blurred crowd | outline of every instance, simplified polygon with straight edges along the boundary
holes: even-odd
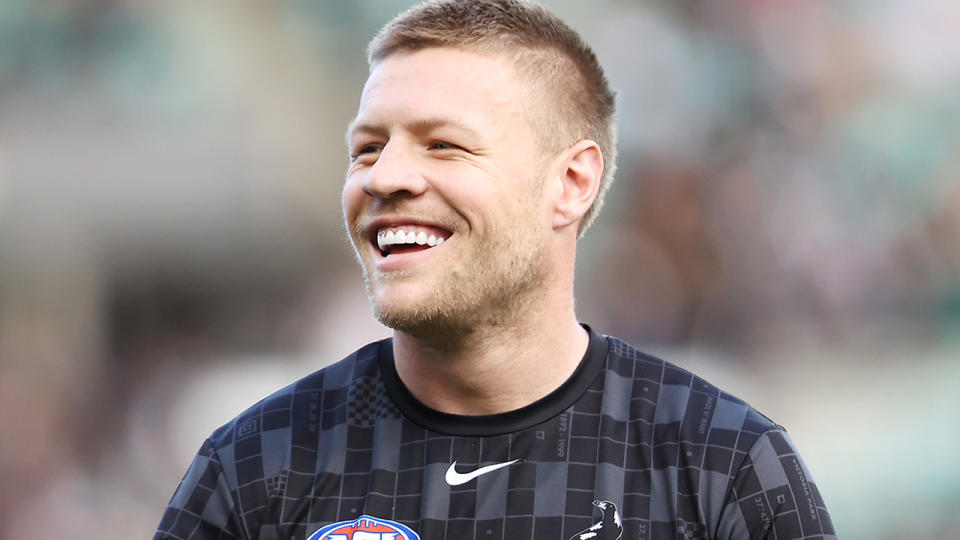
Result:
[[[0,4],[0,476],[0,539],[119,538],[148,537],[187,463],[206,434],[270,391],[343,356],[367,341],[389,334],[369,316],[358,269],[344,237],[338,198],[347,158],[343,135],[366,75],[364,47],[377,28],[411,2],[402,0],[246,2],[8,0]],[[960,465],[955,464],[960,373],[960,24],[960,4],[948,0],[803,2],[798,0],[543,2],[575,26],[594,47],[618,95],[619,168],[606,210],[581,243],[577,283],[578,312],[585,323],[730,382],[740,395],[789,428],[810,462],[842,538],[960,538]]]

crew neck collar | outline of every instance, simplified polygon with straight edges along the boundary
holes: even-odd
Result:
[[[400,379],[394,363],[392,338],[380,342],[378,356],[380,369],[387,392],[402,413],[415,423],[431,431],[454,436],[493,436],[521,431],[544,422],[558,415],[575,403],[590,386],[603,367],[608,348],[607,339],[602,335],[596,333],[587,325],[582,325],[589,333],[589,343],[586,351],[578,366],[567,380],[548,395],[524,407],[511,411],[490,415],[460,415],[441,412],[427,406],[417,400]]]

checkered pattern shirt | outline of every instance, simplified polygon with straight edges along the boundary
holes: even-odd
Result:
[[[640,352],[622,341],[590,332],[590,346],[576,371],[560,388],[532,405],[504,414],[476,417],[448,415],[425,407],[408,392],[395,372],[390,339],[370,344],[342,361],[306,377],[264,399],[215,432],[203,444],[168,505],[154,539],[305,539],[324,526],[368,515],[406,525],[424,540],[498,540],[836,538],[822,497],[785,430],[748,405],[689,372]],[[447,471],[477,476],[456,486],[446,483]],[[484,473],[476,469],[500,464]]]

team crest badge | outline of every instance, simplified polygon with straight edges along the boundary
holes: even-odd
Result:
[[[391,521],[364,515],[352,521],[344,521],[325,526],[313,533],[307,540],[420,540],[419,535],[409,528],[401,524]]]

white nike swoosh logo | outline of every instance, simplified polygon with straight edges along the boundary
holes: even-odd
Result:
[[[482,475],[511,465],[520,460],[516,459],[512,461],[495,464],[479,468],[473,471],[466,473],[460,473],[456,471],[457,461],[454,461],[446,471],[445,479],[448,484],[452,486],[456,486],[464,484]]]

